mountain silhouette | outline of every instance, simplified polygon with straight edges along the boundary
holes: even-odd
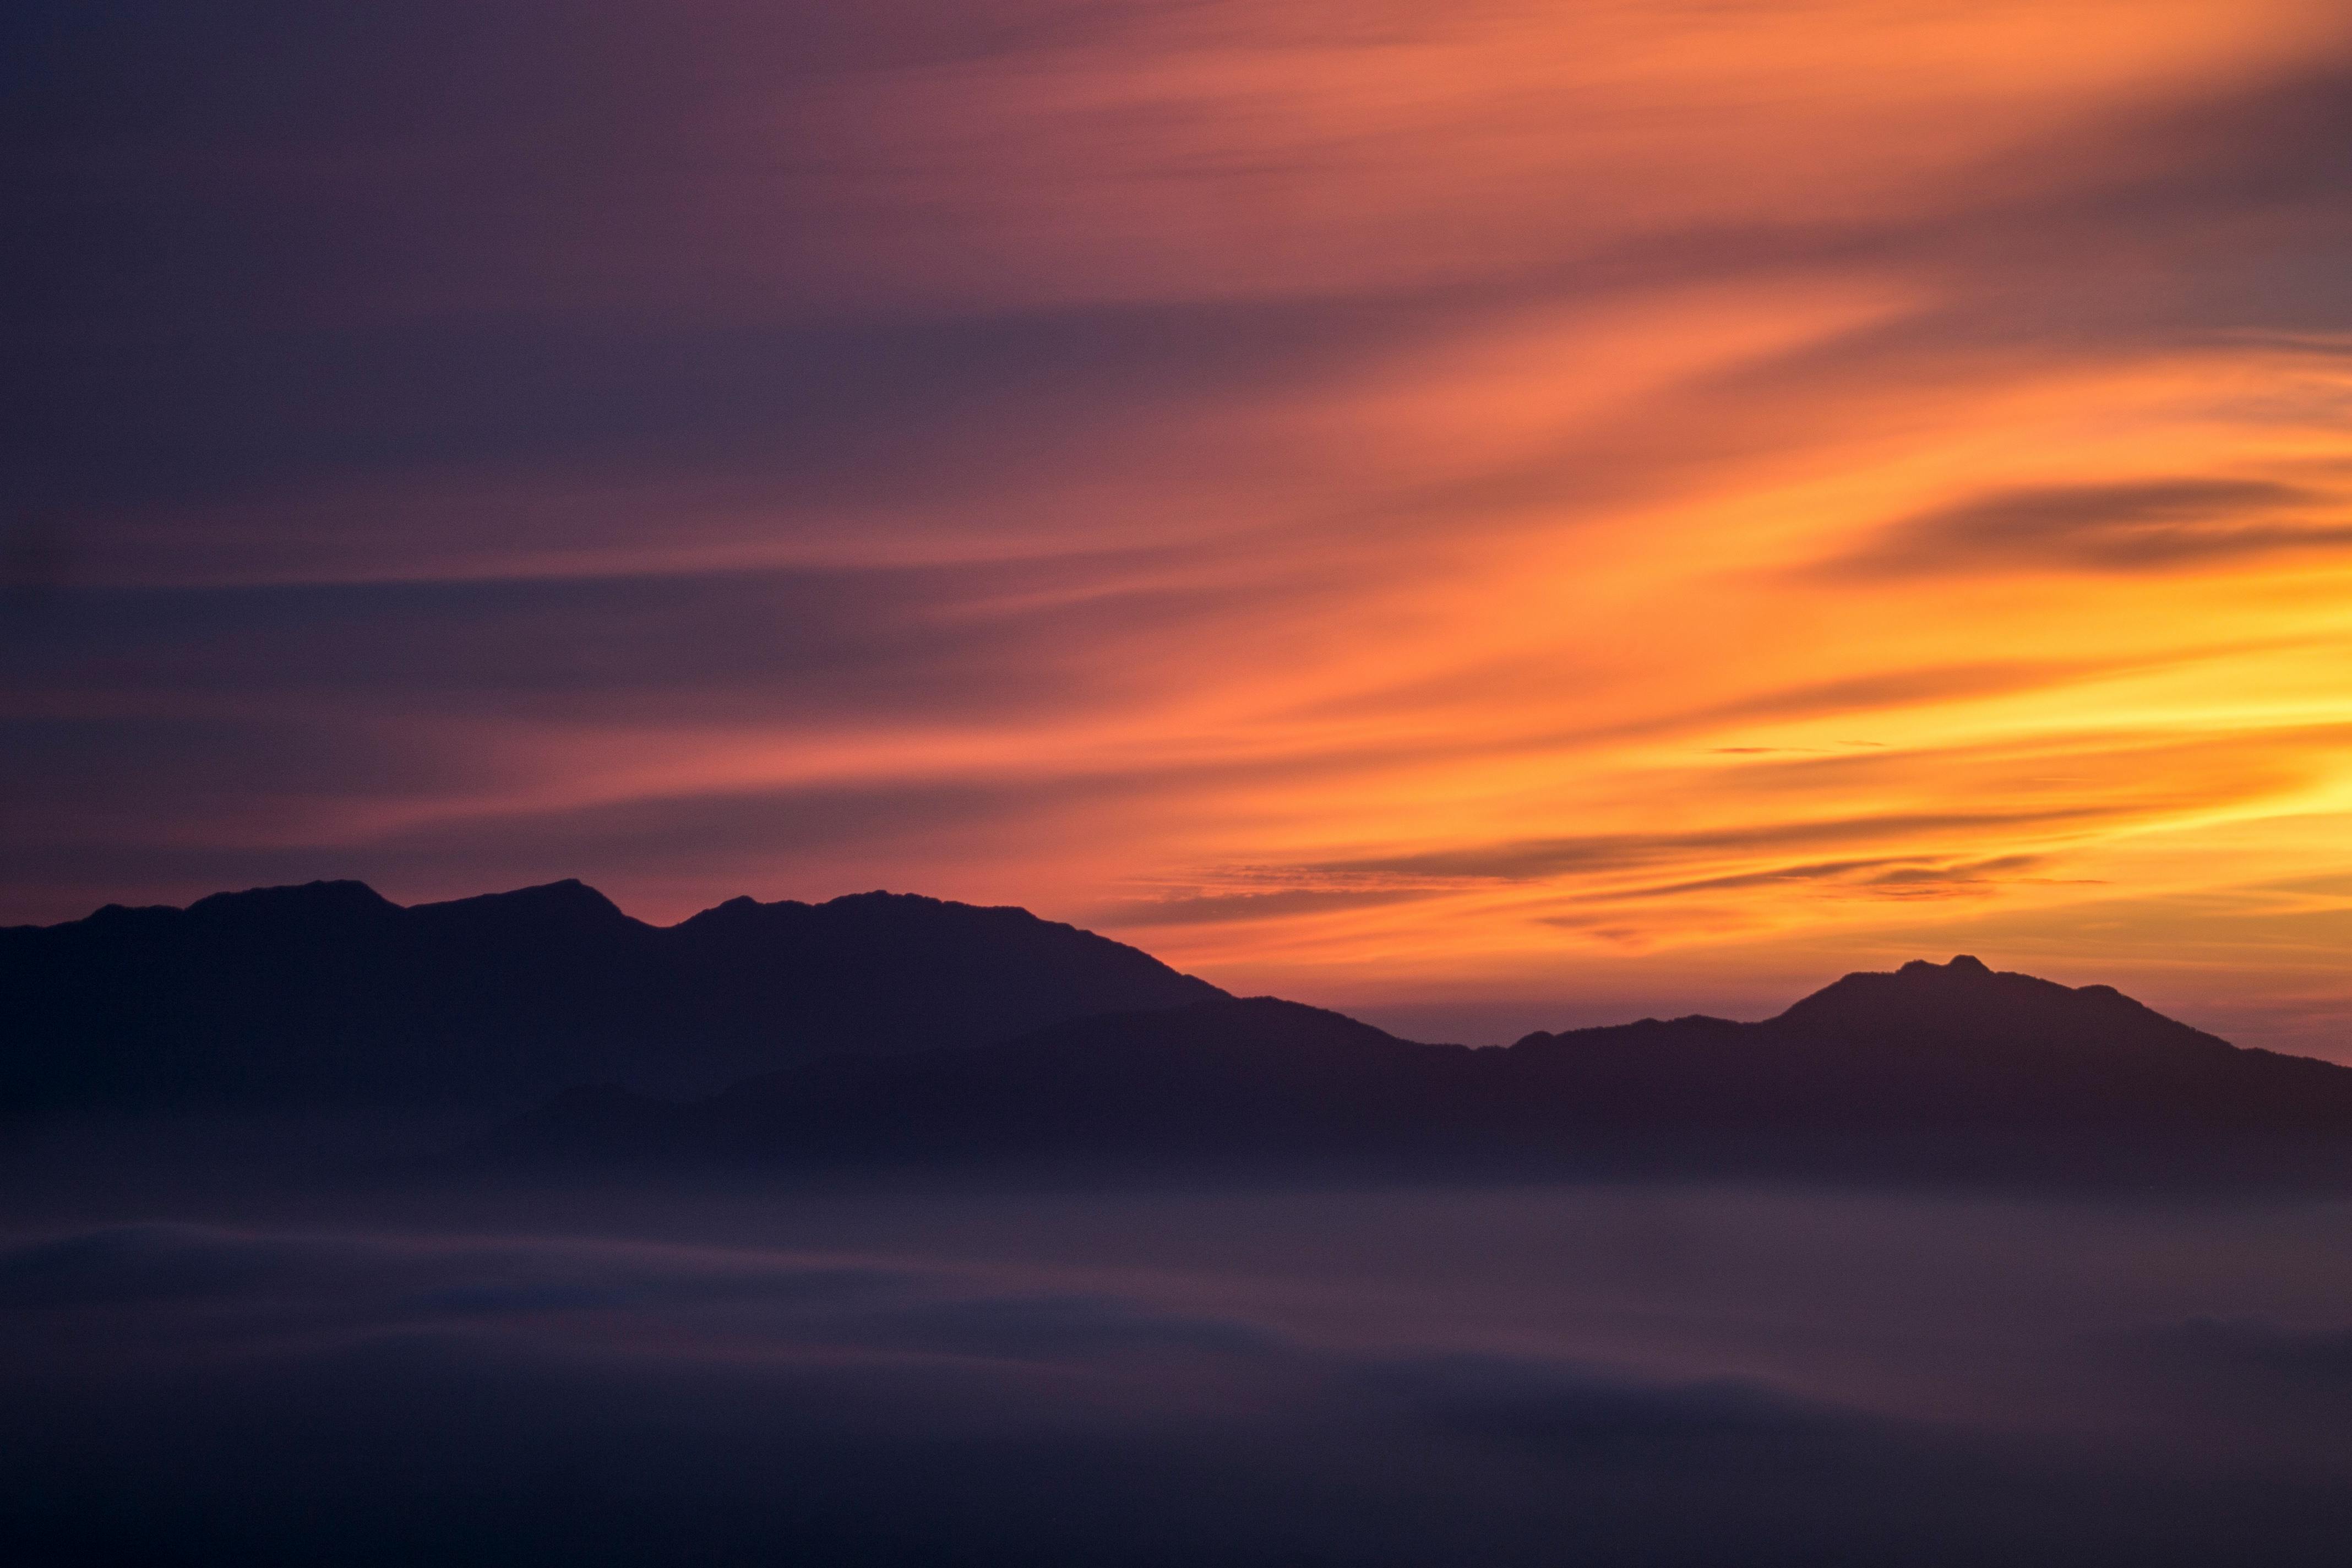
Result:
[[[2073,988],[2018,973],[1997,973],[1965,954],[1941,965],[1916,960],[1895,972],[1851,973],[1762,1023],[1738,1024],[1701,1016],[1528,1036],[1510,1048],[1528,1077],[1571,1090],[1582,1114],[1633,1124],[1668,1117],[1701,1126],[1873,1127],[1924,1130],[2159,1128],[2352,1133],[2352,1069],[2309,1058],[2242,1048],[2158,1014],[2105,984]]]
[[[1697,1016],[1527,1037],[1509,1047],[1480,1049],[1406,1042],[1339,1015],[1270,998],[1217,998],[1173,1009],[1072,1020],[1001,1045],[881,1058],[835,1058],[765,1075],[692,1103],[665,1102],[613,1087],[572,1091],[503,1130],[495,1146],[507,1156],[805,1169],[986,1166],[1017,1169],[1501,1175],[1626,1173],[2118,1177],[2129,1180],[2335,1180],[2352,1154],[2352,1068],[2232,1047],[2098,985],[2074,989],[1961,959],[1846,977],[1759,1024]]]
[[[0,930],[0,1110],[190,1111],[320,1107],[479,1107],[509,1115],[572,1084],[605,1080],[665,1094],[706,1093],[752,1074],[824,1056],[987,1044],[1087,1014],[1181,1005],[1224,994],[1131,947],[1024,912],[874,891],[813,904],[735,899],[666,929],[633,920],[595,889],[572,879],[493,895],[403,908],[353,880],[218,894],[183,909],[106,907],[79,922]]]
[[[1549,1176],[1564,1173],[2055,1173],[2330,1179],[2352,1163],[2352,1068],[2235,1047],[2098,985],[2071,988],[1962,958],[1845,977],[1760,1023],[1696,1016],[1529,1036],[1505,1048],[1408,1042],[1341,1015],[1272,998],[1235,998],[1131,948],[1023,911],[875,892],[814,904],[733,900],[668,928],[639,922],[577,880],[410,908],[350,880],[217,895],[184,909],[110,907],[63,926],[0,930],[0,1110],[180,1113],[429,1110],[509,1119],[488,1145],[499,1158],[806,1170],[970,1169]]]

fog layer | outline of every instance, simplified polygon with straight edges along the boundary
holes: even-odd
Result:
[[[20,1215],[0,1251],[0,1538],[16,1561],[183,1563],[2315,1563],[2336,1561],[2352,1453],[2352,1208],[2215,1210],[1664,1187],[1250,1194],[768,1195],[740,1202],[583,1199],[406,1212],[191,1213],[125,1223]]]

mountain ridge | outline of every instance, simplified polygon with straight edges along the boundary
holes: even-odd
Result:
[[[1408,1042],[1343,1016],[1272,998],[1220,998],[1149,1013],[1080,1018],[993,1046],[824,1062],[765,1074],[691,1103],[594,1094],[548,1106],[504,1129],[493,1144],[508,1156],[799,1170],[971,1168],[1215,1172],[1307,1171],[1519,1177],[1608,1174],[2050,1175],[2142,1180],[2246,1178],[2340,1181],[2352,1173],[2352,1068],[2235,1047],[2102,986],[2077,988],[1992,970],[1967,958],[1846,977],[1756,1024],[1697,1016],[1529,1036],[1507,1047],[1475,1047]]]
[[[667,927],[635,921],[587,884],[572,879],[469,898],[400,906],[359,881],[326,881],[212,895],[184,908],[106,906],[79,922],[0,929],[0,994],[13,1022],[0,1047],[0,1110],[431,1101],[519,1110],[572,1083],[607,1079],[665,1093],[707,1092],[759,1071],[835,1052],[918,1049],[947,1038],[982,1044],[1090,1012],[1171,1005],[1224,994],[1128,945],[1021,910],[877,891],[816,903],[736,899]]]
[[[2352,1166],[2352,1068],[2235,1047],[2102,985],[2070,987],[1959,957],[1845,975],[1753,1023],[1696,1016],[1528,1035],[1504,1047],[1408,1041],[1340,1014],[1273,997],[1236,997],[1127,945],[1020,910],[872,890],[818,903],[734,898],[666,927],[635,920],[586,883],[571,880],[404,907],[352,880],[215,894],[182,909],[107,906],[79,922],[0,930],[0,1110],[217,1114],[442,1106],[499,1128],[482,1146],[500,1158],[748,1166],[783,1170],[1163,1169],[1496,1175],[2034,1169],[2178,1173],[2200,1163],[2220,1170],[2256,1144],[2330,1182]]]

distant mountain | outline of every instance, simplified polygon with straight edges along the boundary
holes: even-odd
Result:
[[[1076,1020],[996,1046],[879,1059],[835,1059],[764,1076],[695,1103],[666,1103],[615,1089],[574,1091],[504,1131],[498,1146],[509,1155],[793,1169],[986,1165],[1019,1169],[1363,1172],[1485,1175],[1664,1172],[2299,1180],[2352,1168],[2352,1068],[2232,1047],[2100,986],[2074,989],[1960,959],[1847,977],[1760,1024],[1696,1017],[1531,1036],[1505,1049],[1409,1043],[1338,1015],[1273,999],[1220,998],[1177,1009]]]
[[[2238,1047],[2160,1015],[2105,984],[2073,988],[2017,973],[1997,973],[1965,954],[1944,965],[1915,961],[1896,972],[1852,973],[1763,1023],[1738,1024],[1701,1016],[1528,1036],[1510,1048],[1527,1074],[1572,1094],[1583,1114],[1614,1124],[1644,1125],[1670,1117],[1696,1125],[1929,1130],[2165,1128],[2352,1134],[2352,1068]]]
[[[1123,944],[1024,912],[875,891],[814,905],[736,899],[667,929],[637,921],[578,880],[406,909],[351,880],[215,895],[184,909],[108,907],[79,922],[0,931],[0,1110],[255,1110],[321,1106],[494,1108],[509,1115],[572,1084],[607,1080],[657,1093],[700,1094],[759,1072],[838,1053],[878,1054],[1002,1040],[1085,1015],[1185,1005],[1224,994]]]

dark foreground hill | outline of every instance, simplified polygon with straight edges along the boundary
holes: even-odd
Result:
[[[1698,1016],[1531,1037],[1500,1050],[1412,1044],[1338,1015],[1276,1000],[1221,998],[1178,1009],[1078,1020],[985,1048],[821,1062],[761,1077],[692,1104],[666,1103],[618,1089],[576,1090],[504,1131],[497,1146],[508,1157],[792,1170],[976,1168],[1046,1172],[1320,1173],[1499,1176],[1622,1173],[1734,1173],[1775,1170],[1819,1174],[2332,1183],[2352,1167],[2352,1068],[2232,1047],[2100,986],[2073,989],[1961,959],[1846,977],[1774,1018],[1752,1025]]]
[[[345,880],[219,895],[184,909],[109,907],[68,925],[0,930],[0,1110],[243,1111],[331,1108],[478,1107],[509,1115],[570,1085],[604,1080],[667,1094],[707,1093],[747,1076],[834,1053],[880,1053],[1001,1040],[1083,1015],[1195,1004],[1224,994],[1130,947],[1011,908],[982,908],[877,891],[816,905],[736,899],[667,929],[638,922],[577,880],[406,909]]]

